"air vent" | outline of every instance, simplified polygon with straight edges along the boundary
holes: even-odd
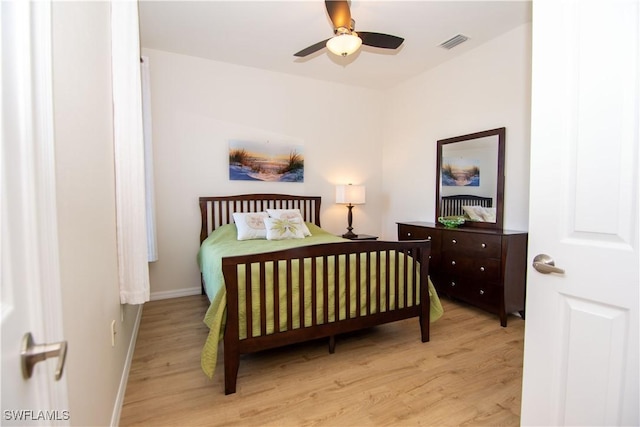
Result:
[[[468,40],[469,38],[463,35],[459,34],[442,43],[438,46],[447,49],[451,49],[456,46]]]

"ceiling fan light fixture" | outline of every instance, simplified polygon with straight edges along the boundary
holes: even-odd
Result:
[[[347,56],[354,53],[359,49],[362,44],[362,39],[355,32],[339,34],[335,36],[327,41],[326,45],[327,49],[336,55],[341,56]]]
[[[352,54],[358,50],[362,44],[368,46],[383,49],[397,49],[402,45],[404,38],[392,35],[374,32],[361,31],[359,34],[354,31],[355,23],[351,16],[350,8],[349,4],[351,0],[325,0],[325,7],[332,24],[335,37],[314,44],[294,54],[295,57],[305,57],[319,51],[325,47],[335,55],[344,57]]]

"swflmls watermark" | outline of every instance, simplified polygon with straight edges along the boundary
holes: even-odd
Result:
[[[70,420],[70,412],[67,410],[28,410],[22,409],[20,410],[4,410],[3,417],[5,421],[66,421]]]

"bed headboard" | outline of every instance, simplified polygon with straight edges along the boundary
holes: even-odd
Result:
[[[489,197],[483,197],[471,195],[455,195],[451,196],[446,196],[442,197],[441,206],[441,216],[464,216],[463,206],[473,206],[492,207],[493,199]]]
[[[267,209],[299,209],[305,221],[313,223],[320,227],[320,214],[321,196],[305,196],[274,194],[246,194],[242,195],[207,197],[200,197],[199,201],[202,223],[200,237],[201,244],[213,230],[222,225],[228,224],[233,222],[232,214],[236,212],[261,212]]]

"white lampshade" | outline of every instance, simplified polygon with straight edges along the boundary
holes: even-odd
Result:
[[[357,205],[358,204],[365,204],[365,186],[359,185],[350,185],[340,185],[336,187],[336,203]]]
[[[347,56],[355,52],[361,47],[362,41],[354,31],[350,34],[340,34],[335,36],[327,41],[326,46],[331,52],[337,55],[342,56]]]

